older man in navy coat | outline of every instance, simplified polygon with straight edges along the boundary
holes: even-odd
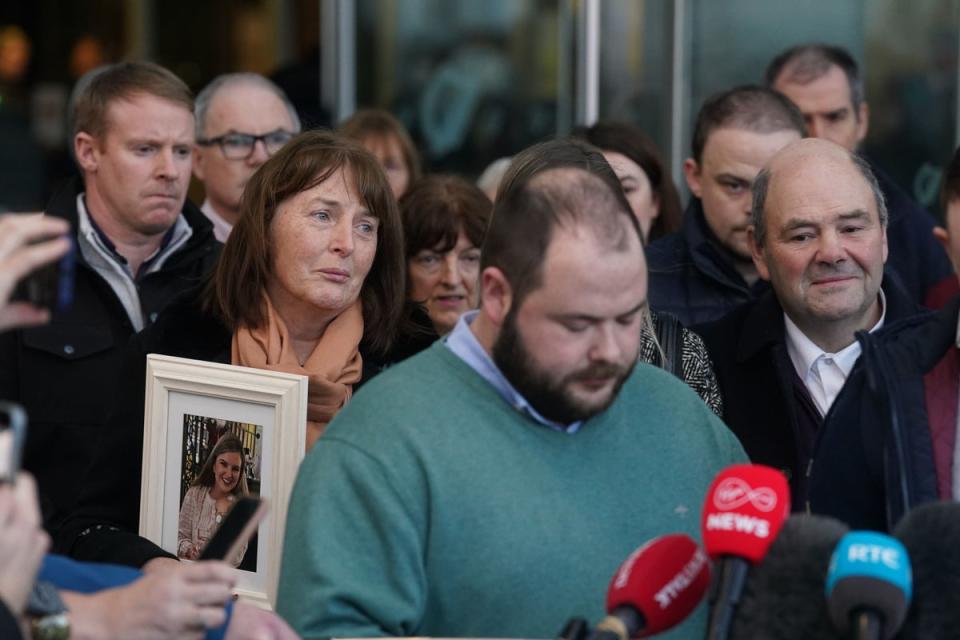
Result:
[[[724,420],[740,439],[752,461],[783,469],[791,479],[795,506],[800,509],[807,507],[807,471],[817,454],[820,428],[859,356],[861,347],[855,338],[856,331],[874,331],[889,323],[921,312],[892,273],[883,271],[887,255],[887,213],[882,193],[871,170],[860,157],[829,140],[807,139],[791,144],[778,153],[756,179],[753,189],[752,225],[748,233],[753,259],[761,278],[770,282],[772,291],[740,307],[722,319],[699,328],[713,360],[724,401]]]

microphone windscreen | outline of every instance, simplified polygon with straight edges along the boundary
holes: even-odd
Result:
[[[745,559],[754,565],[763,558],[790,512],[790,494],[787,480],[780,471],[767,466],[743,464],[728,467],[718,474],[708,490],[701,522],[704,543],[708,554],[715,559],[725,556],[733,556]]]
[[[842,633],[848,632],[857,617],[864,612],[876,615],[881,621],[882,638],[890,640],[903,623],[912,594],[912,575],[910,559],[904,546],[897,540],[888,535],[870,531],[855,531],[847,534],[840,540],[832,557],[826,585],[828,608],[834,624]]]
[[[614,614],[618,608],[627,607],[637,610],[643,617],[645,623],[640,633],[630,630],[635,637],[642,637],[666,630],[682,622],[697,606],[707,591],[710,581],[709,561],[705,553],[691,537],[680,534],[659,536],[639,548],[628,557],[614,575],[608,588],[606,604],[608,613]]]
[[[956,638],[960,630],[960,531],[960,502],[938,502],[919,506],[907,513],[896,527],[894,534],[904,545],[909,553],[913,570],[913,599],[899,637],[905,640],[943,640]]]
[[[847,526],[831,518],[809,515],[793,515],[787,519],[763,560],[750,571],[739,606],[731,627],[730,640],[839,640],[843,638],[834,628],[830,619],[823,593],[831,556],[838,542],[847,531]]]

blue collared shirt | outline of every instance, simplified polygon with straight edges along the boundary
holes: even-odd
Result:
[[[443,339],[445,346],[474,370],[496,390],[506,402],[519,412],[531,418],[540,424],[554,430],[575,434],[584,422],[579,421],[566,425],[552,421],[542,416],[513,386],[506,378],[472,332],[470,326],[480,312],[475,310],[463,314],[450,334]]]

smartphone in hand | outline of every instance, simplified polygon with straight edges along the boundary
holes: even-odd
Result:
[[[266,501],[256,497],[246,496],[239,498],[199,555],[197,560],[223,560],[234,557],[252,536],[260,522],[266,513],[267,505]]]
[[[65,311],[71,307],[74,297],[76,254],[76,243],[71,240],[71,247],[67,253],[58,260],[35,270],[18,283],[13,295],[13,299],[28,302],[36,306],[54,311]],[[37,242],[44,242],[52,238],[44,238]]]

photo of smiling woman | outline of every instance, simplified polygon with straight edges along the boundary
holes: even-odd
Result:
[[[247,483],[247,462],[242,441],[234,433],[227,433],[219,439],[183,498],[179,516],[177,556],[184,559],[195,560],[216,531],[238,498],[249,494]],[[235,558],[225,559],[236,567],[240,566],[246,551],[246,544]]]

